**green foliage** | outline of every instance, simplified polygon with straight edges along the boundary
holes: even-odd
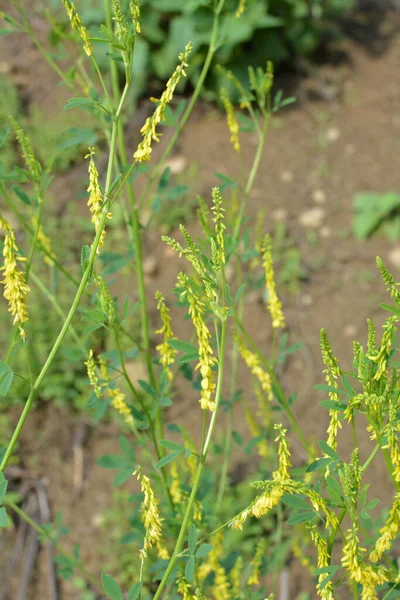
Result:
[[[353,231],[356,236],[361,239],[366,239],[375,233],[384,235],[394,241],[400,237],[400,195],[393,192],[382,194],[368,192],[364,192],[357,195],[353,201],[353,206],[355,214],[353,220]]]

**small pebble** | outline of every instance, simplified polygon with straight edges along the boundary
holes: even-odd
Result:
[[[291,171],[285,170],[286,171],[282,171],[280,175],[281,181],[285,183],[289,183],[293,181],[293,174]]]
[[[325,215],[325,210],[319,207],[308,209],[302,213],[299,217],[299,221],[300,225],[304,226],[304,227],[317,228],[321,226]]]
[[[323,238],[329,238],[331,235],[331,231],[330,227],[326,226],[324,226],[320,228],[319,233],[322,239]]]
[[[317,204],[324,204],[326,200],[326,196],[324,191],[321,189],[315,189],[312,193],[312,197],[313,201]]]
[[[392,266],[396,268],[400,269],[400,247],[396,247],[391,250],[388,255],[388,259]]]
[[[311,295],[307,294],[305,294],[301,296],[300,301],[303,306],[308,306],[312,305],[313,301]]]
[[[278,221],[282,221],[280,222],[287,220],[287,218],[288,214],[286,209],[281,208],[273,210],[272,212],[272,216],[273,220]]]
[[[176,155],[178,156],[171,157],[165,164],[166,167],[169,167],[172,175],[176,175],[181,173],[185,171],[188,165],[188,161],[185,157],[181,155]]]
[[[155,257],[153,256],[147,256],[143,261],[143,271],[144,275],[149,276],[154,276],[157,271],[157,261]]]
[[[356,335],[357,331],[357,330],[356,326],[352,324],[349,324],[345,326],[343,330],[343,334],[347,337],[353,337]]]
[[[340,130],[336,127],[332,127],[328,129],[326,133],[326,138],[328,142],[335,142],[339,139],[341,134]]]

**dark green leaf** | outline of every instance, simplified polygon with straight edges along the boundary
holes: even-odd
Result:
[[[318,459],[312,462],[307,468],[307,472],[313,472],[317,470],[319,470],[325,467],[330,463],[332,462],[332,458],[325,458],[321,459]]]
[[[123,596],[121,590],[119,586],[112,576],[103,571],[101,576],[103,588],[108,597],[112,600],[123,600]]]
[[[119,436],[118,440],[119,442],[120,447],[122,451],[128,459],[134,462],[135,462],[136,459],[134,450],[131,445],[127,438],[124,436]]]
[[[158,469],[160,469],[167,464],[172,461],[176,459],[182,452],[183,451],[178,451],[169,454],[164,457],[157,462],[156,467]]]
[[[95,101],[89,98],[70,98],[64,108],[64,110],[68,110],[79,107],[87,107],[91,105],[98,105],[98,102]]]
[[[138,382],[140,386],[147,394],[155,399],[157,399],[157,393],[155,389],[147,382],[143,380],[138,380]]]
[[[236,294],[234,302],[234,306],[236,306],[239,300],[243,294],[246,288],[247,284],[245,283],[239,287],[239,288]]]
[[[82,247],[81,254],[81,262],[82,272],[85,272],[86,269],[89,261],[90,252],[90,248],[87,244]]]
[[[104,468],[113,469],[118,469],[126,465],[126,458],[122,456],[116,455],[105,455],[97,459],[96,463],[100,466]]]
[[[185,450],[185,447],[178,443],[169,440],[163,439],[159,441],[160,445],[168,449],[168,450],[181,452]]]
[[[282,501],[287,505],[293,508],[304,511],[309,511],[310,507],[309,503],[304,495],[292,495],[285,493],[282,498]]]
[[[327,401],[323,401],[319,402],[320,405],[330,410],[334,410],[338,411],[343,410],[347,408],[347,405],[343,403],[332,400],[325,400]]]
[[[297,513],[289,517],[288,521],[286,522],[290,525],[310,521],[315,517],[315,512],[311,511],[307,511],[309,512],[303,512]]]
[[[6,494],[8,483],[4,476],[2,472],[0,470],[0,504],[2,503]]]
[[[193,580],[195,571],[195,557],[191,556],[187,562],[186,564],[185,571],[185,578],[190,584]]]
[[[196,557],[200,559],[201,558],[203,558],[209,554],[209,553],[213,548],[214,547],[210,544],[205,543],[205,544],[200,545],[200,546],[196,553]]]
[[[159,193],[162,193],[168,186],[170,181],[171,175],[171,171],[170,167],[166,167],[163,172],[160,178],[158,188]]]
[[[400,308],[385,303],[381,303],[380,305],[384,310],[392,313],[396,315],[396,316],[400,316]]]
[[[192,555],[194,555],[196,551],[197,533],[196,525],[192,524],[191,525],[189,529],[188,539],[188,543],[189,553]]]
[[[342,378],[343,386],[346,391],[349,398],[353,398],[355,394],[355,392],[349,380],[346,376],[347,375],[342,374]]]
[[[6,510],[4,507],[1,507],[0,510],[0,528],[3,528],[8,526],[9,522]]]
[[[318,444],[322,452],[328,456],[334,459],[339,459],[339,457],[336,451],[328,445],[325,441],[320,440],[319,439]]]
[[[117,474],[114,479],[113,484],[116,487],[120,486],[126,483],[132,476],[132,466],[130,466],[126,468],[117,473]]]
[[[21,201],[28,205],[32,205],[32,203],[29,197],[23,189],[16,185],[12,185],[12,189],[16,195],[20,198]]]
[[[332,392],[341,395],[346,395],[346,394],[343,390],[330,386],[326,384],[318,384],[314,385],[314,387],[315,389],[323,391]]]
[[[138,582],[131,587],[128,593],[127,600],[137,600],[139,597],[141,592],[142,586],[142,582]]]
[[[8,392],[13,382],[14,374],[10,367],[4,362],[0,361],[0,395],[5,396]]]
[[[187,354],[194,354],[198,355],[198,349],[193,345],[187,342],[181,340],[175,339],[172,339],[168,340],[168,345],[173,348],[179,351],[183,352]]]

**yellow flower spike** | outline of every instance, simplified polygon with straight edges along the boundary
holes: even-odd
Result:
[[[109,324],[113,323],[115,319],[115,307],[114,300],[111,295],[109,288],[106,282],[102,276],[96,275],[94,279],[99,289],[100,295],[100,302],[101,308],[107,318]]]
[[[227,117],[227,123],[230,134],[231,134],[230,141],[234,148],[235,152],[240,152],[239,125],[235,115],[234,108],[230,100],[227,92],[225,88],[221,88],[220,93],[220,98],[223,103],[224,107]]]
[[[378,367],[377,371],[375,374],[374,379],[377,380],[381,379],[386,374],[387,370],[387,361],[390,355],[392,343],[392,339],[393,333],[397,332],[397,328],[395,324],[398,322],[398,317],[394,316],[388,318],[383,326],[384,330],[379,351],[376,355],[371,355],[367,358],[377,363]]]
[[[224,221],[224,214],[225,210],[222,205],[223,205],[223,199],[220,193],[219,187],[214,187],[212,190],[213,205],[211,209],[214,215],[213,219],[215,226],[216,240],[218,247],[219,263],[225,264],[224,232],[226,228]]]
[[[232,598],[239,599],[243,598],[241,591],[241,578],[243,571],[243,557],[239,556],[236,560],[234,565],[229,574],[230,579],[232,588]]]
[[[155,545],[157,546],[159,558],[168,559],[169,555],[164,543],[163,545],[161,524],[163,520],[160,518],[158,508],[158,501],[155,497],[154,493],[152,489],[150,479],[142,473],[140,465],[134,472],[132,476],[136,476],[141,485],[141,490],[145,496],[141,507],[142,519],[145,530],[145,536],[143,548],[139,551],[142,559],[147,558],[147,552]]]
[[[89,186],[87,190],[89,193],[88,205],[92,215],[91,219],[94,224],[96,233],[97,233],[101,219],[101,215],[103,208],[103,196],[99,181],[99,174],[94,160],[95,150],[93,147],[89,147],[89,153],[84,157],[90,159],[89,166]],[[103,229],[97,251],[99,254],[99,248],[104,245],[105,233],[105,229]],[[106,217],[111,218],[111,213],[108,213]]]
[[[140,15],[140,7],[139,2],[136,1],[138,0],[131,0],[129,6],[134,26],[135,32],[140,34],[141,30],[141,29],[139,21]]]
[[[44,252],[45,250],[44,262],[52,267],[54,265],[54,261],[56,257],[55,253],[52,250],[52,243],[50,238],[44,233],[42,225],[40,225],[37,238],[37,241]],[[37,219],[34,214],[31,219],[33,226],[36,230],[37,224]]]
[[[89,356],[88,360],[84,363],[87,368],[87,372],[90,384],[93,388],[95,393],[98,398],[101,398],[102,391],[99,382],[97,374],[97,368],[96,361],[94,357],[93,349],[90,349]]]
[[[20,146],[25,163],[35,184],[36,188],[40,187],[42,173],[42,169],[41,165],[35,156],[33,148],[30,140],[18,122],[13,117],[9,117],[11,125],[14,131],[17,140]]]
[[[255,585],[259,585],[260,581],[259,579],[260,571],[261,566],[263,557],[265,555],[266,547],[266,542],[263,538],[257,544],[255,553],[253,558],[251,562],[252,570],[247,582],[247,586]]]
[[[340,372],[337,360],[333,355],[332,349],[329,342],[325,329],[321,329],[320,334],[320,343],[322,358],[326,368],[323,372],[325,375],[327,384],[333,388],[338,388],[336,380],[340,374]],[[335,450],[337,449],[337,437],[338,429],[342,427],[338,417],[340,411],[333,410],[329,410],[330,422],[327,432],[328,434],[328,438],[327,442],[329,446]],[[330,399],[336,402],[339,402],[339,396],[336,392],[330,391],[328,394]]]
[[[186,46],[184,52],[179,55],[180,63],[166,84],[166,88],[160,99],[155,101],[157,105],[156,109],[153,115],[147,119],[141,130],[143,137],[142,141],[133,155],[136,160],[140,162],[150,160],[152,149],[151,147],[152,141],[159,142],[159,135],[156,130],[160,122],[164,120],[165,107],[171,102],[176,88],[181,79],[187,75],[185,70],[188,66],[188,59],[193,46],[190,41]]]
[[[319,570],[330,565],[330,558],[328,552],[327,540],[321,536],[315,526],[309,526],[308,529],[317,551],[317,566]],[[326,578],[326,573],[324,573],[319,575],[318,579],[317,590],[318,595],[324,600],[334,600],[333,591],[333,585],[331,581],[325,584],[321,590],[321,584]]]
[[[236,88],[240,95],[240,108],[242,109],[250,107],[249,96],[242,84],[233,73],[232,71],[226,69],[220,65],[218,65],[217,68]]]
[[[127,425],[133,425],[134,421],[131,411],[126,403],[126,395],[118,388],[113,389],[109,389],[108,392],[110,397],[112,401],[112,404],[116,411],[124,417],[124,420]]]
[[[371,552],[370,557],[371,562],[376,562],[381,559],[382,556],[385,551],[390,549],[393,541],[397,539],[400,529],[400,492],[398,492],[395,497],[394,501],[385,524],[380,530],[380,536],[375,544],[374,550]]]
[[[197,596],[192,593],[191,586],[187,581],[183,575],[179,575],[179,576],[176,582],[177,586],[177,590],[180,595],[181,595],[183,600],[197,600]]]
[[[285,319],[282,308],[282,305],[277,295],[273,263],[271,239],[269,235],[266,235],[264,239],[263,250],[263,264],[265,271],[266,285],[268,293],[268,308],[271,315],[273,328],[285,328]]]
[[[178,274],[178,285],[186,296],[189,304],[189,314],[196,330],[199,352],[199,362],[196,367],[196,370],[200,370],[201,378],[201,393],[200,404],[202,409],[213,411],[215,410],[215,400],[213,397],[216,387],[214,380],[214,374],[212,368],[217,362],[210,344],[211,334],[204,320],[205,305],[203,301],[199,298],[190,285],[189,278],[183,273]]]
[[[290,457],[290,451],[288,443],[286,437],[287,430],[283,428],[282,424],[275,424],[273,429],[277,430],[278,434],[274,441],[279,443],[278,455],[279,457],[279,467],[278,471],[274,475],[274,479],[284,482],[290,478],[289,469],[292,466],[289,459]]]
[[[115,34],[119,43],[122,46],[127,46],[129,37],[128,24],[126,18],[121,9],[119,0],[112,0],[112,4],[114,16],[113,19],[116,23]]]
[[[24,329],[24,325],[29,319],[27,308],[27,296],[30,291],[30,289],[26,282],[25,273],[18,269],[18,262],[23,262],[27,259],[18,254],[19,250],[14,231],[5,219],[0,215],[0,227],[4,228],[5,234],[4,245],[3,250],[4,264],[0,269],[3,273],[4,278],[0,282],[4,284],[4,297],[7,301],[9,306],[8,310],[14,316],[13,325],[18,324],[20,335],[23,340],[27,337]]]
[[[388,271],[379,255],[376,259],[376,263],[381,273],[382,277],[384,281],[387,286],[387,291],[390,291],[391,297],[396,301],[400,301],[400,293],[398,289],[398,284],[396,284],[395,280],[392,274]]]
[[[250,431],[253,437],[256,438],[260,436],[261,432],[257,422],[246,401],[244,404],[244,411],[246,420]],[[268,457],[268,448],[266,440],[262,439],[257,443],[259,455],[262,457]]]
[[[157,302],[157,309],[160,313],[163,326],[154,332],[157,334],[163,335],[163,342],[155,347],[160,355],[160,362],[163,367],[165,372],[170,380],[174,377],[170,367],[175,362],[175,358],[177,354],[177,350],[171,347],[167,342],[175,337],[171,327],[171,319],[168,308],[165,303],[165,298],[158,290],[155,295]]]
[[[81,38],[84,43],[84,49],[87,55],[91,56],[93,52],[93,47],[90,41],[89,32],[83,24],[74,4],[68,0],[61,0],[67,12],[72,28],[77,30]]]
[[[170,472],[172,479],[169,489],[174,504],[179,505],[182,500],[182,492],[179,474],[177,465],[176,461],[172,461],[170,469]]]
[[[272,386],[272,382],[270,374],[262,368],[260,361],[257,355],[249,350],[246,346],[241,338],[237,334],[236,339],[238,346],[239,351],[248,368],[249,368],[252,374],[256,377],[260,384],[263,391],[266,392],[269,401],[273,400]]]
[[[243,15],[246,9],[247,5],[247,0],[239,0],[239,3],[235,14],[237,18],[238,18]]]

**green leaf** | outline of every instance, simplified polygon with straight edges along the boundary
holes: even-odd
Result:
[[[114,487],[118,487],[124,484],[128,481],[129,481],[132,475],[132,466],[130,466],[126,468],[117,473],[113,481],[113,485]]]
[[[231,189],[236,189],[238,186],[237,182],[233,180],[227,176],[221,173],[215,171],[215,175],[220,181],[224,182],[218,186],[221,192],[225,190],[226,188]]]
[[[198,357],[198,349],[193,345],[187,342],[181,340],[175,339],[172,339],[168,340],[168,345],[173,348],[179,351],[183,352],[187,354],[196,354]]]
[[[161,469],[164,466],[177,458],[182,452],[183,451],[179,451],[168,454],[157,462],[156,467],[157,469]]]
[[[200,545],[200,546],[196,553],[196,557],[200,559],[201,558],[203,558],[208,555],[213,548],[214,547],[210,544],[205,543],[205,544]]]
[[[303,512],[297,513],[294,515],[290,516],[287,522],[289,525],[294,524],[301,523],[312,520],[315,516],[315,512],[311,511],[306,511],[308,512]]]
[[[0,361],[0,395],[5,396],[8,392],[13,382],[14,374],[10,367],[4,362]]]
[[[349,380],[346,376],[347,375],[342,374],[342,378],[343,386],[346,391],[349,398],[353,398],[355,396],[355,392]]]
[[[21,201],[30,206],[32,205],[32,203],[29,197],[24,190],[17,185],[12,185],[12,189],[16,195],[20,198]]]
[[[171,171],[170,167],[166,167],[163,172],[161,176],[159,181],[158,188],[159,193],[162,193],[168,186],[170,181],[171,175]]]
[[[313,386],[315,389],[323,391],[332,392],[341,395],[346,395],[346,393],[342,390],[338,388],[333,387],[326,384],[317,384]]]
[[[2,472],[0,470],[0,504],[2,503],[6,494],[8,483],[4,476]]]
[[[195,524],[191,524],[188,535],[188,542],[189,554],[194,555],[196,551],[197,534],[197,530]]]
[[[103,571],[101,576],[103,588],[105,592],[110,600],[123,600],[123,596],[121,590],[119,586],[112,576]]]
[[[308,512],[310,509],[309,503],[304,495],[292,495],[285,493],[282,498],[282,500],[286,505],[299,510]]]
[[[5,508],[1,506],[0,511],[0,528],[3,528],[8,526],[9,522],[7,513]]]
[[[140,386],[144,391],[146,393],[154,399],[157,399],[157,393],[155,389],[147,382],[143,380],[138,380],[138,382]]]
[[[327,401],[323,401],[319,402],[320,405],[331,410],[336,410],[338,411],[343,410],[347,408],[346,404],[331,400],[325,400]]]
[[[127,438],[124,436],[119,436],[118,440],[119,442],[120,447],[122,451],[128,459],[134,462],[136,461],[135,452]]]
[[[191,556],[187,562],[186,564],[185,571],[185,578],[190,584],[193,580],[195,571],[195,557]]]
[[[89,98],[70,98],[64,108],[64,110],[68,110],[79,107],[87,107],[93,105],[98,105],[99,103]]]
[[[118,469],[126,465],[126,458],[122,456],[118,455],[105,455],[98,458],[96,462],[100,467],[111,469]]]
[[[396,315],[396,316],[400,316],[400,309],[397,307],[385,303],[381,303],[380,305],[382,309],[383,309]]]
[[[131,587],[128,593],[127,600],[137,600],[139,597],[141,592],[142,586],[142,582],[138,582]]]
[[[332,462],[332,458],[321,458],[323,459],[318,459],[314,461],[307,467],[306,472],[313,472],[321,469],[328,465],[328,464]]]
[[[160,445],[168,449],[168,450],[180,452],[185,451],[185,447],[182,445],[178,443],[169,440],[163,439],[159,441]]]
[[[340,458],[339,457],[336,451],[328,445],[325,441],[320,440],[319,439],[318,444],[322,452],[328,456],[334,459],[338,460]]]
[[[393,192],[389,192],[384,194],[366,192],[362,192],[355,197],[353,201],[353,205],[355,210],[355,215],[353,221],[353,230],[356,236],[361,239],[366,239],[375,232],[385,219],[389,218],[392,212],[396,209],[400,207],[400,195]]]
[[[239,300],[243,294],[246,288],[247,284],[245,283],[239,287],[239,288],[236,294],[234,302],[234,306],[236,306]]]
[[[82,272],[84,273],[86,269],[89,262],[90,252],[90,248],[88,245],[84,245],[81,250],[81,262]]]

